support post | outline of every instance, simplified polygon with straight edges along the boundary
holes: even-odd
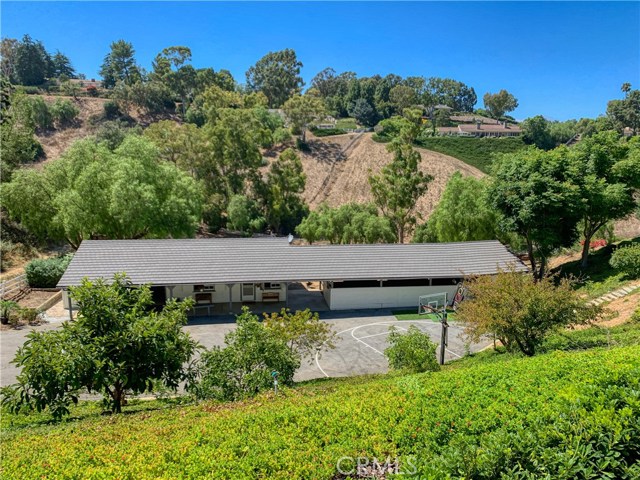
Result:
[[[173,299],[174,297],[173,293],[175,286],[168,286],[169,292],[169,300]]]
[[[73,307],[72,300],[68,293],[68,290],[65,290],[65,291],[69,305],[69,315],[70,321],[73,321]]]
[[[229,309],[229,313],[232,313],[232,292],[233,284],[228,284],[227,287],[228,287],[229,295],[229,304],[228,302]]]
[[[285,307],[288,307],[289,305],[289,294],[288,296],[289,288],[289,282],[285,282]]]

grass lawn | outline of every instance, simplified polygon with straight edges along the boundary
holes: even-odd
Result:
[[[355,129],[359,128],[355,119],[353,118],[341,118],[336,120],[336,123],[335,128],[340,129],[346,130]]]

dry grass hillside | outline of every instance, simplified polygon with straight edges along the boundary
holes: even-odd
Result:
[[[46,162],[57,158],[72,144],[77,140],[85,137],[91,134],[91,128],[89,118],[99,116],[103,113],[103,105],[107,100],[102,98],[80,97],[74,100],[72,97],[48,96],[42,96],[46,102],[52,103],[58,98],[66,98],[74,102],[80,111],[76,124],[66,128],[53,130],[37,136],[42,146],[46,156]]]
[[[374,142],[371,133],[342,135],[320,138],[308,133],[310,150],[301,154],[304,169],[307,176],[306,200],[313,209],[323,202],[333,206],[337,206],[347,202],[366,202],[371,200],[368,178],[370,172],[377,173],[393,158],[386,150],[386,145]],[[45,162],[56,159],[75,141],[94,133],[96,127],[89,119],[101,117],[106,99],[83,97],[74,100],[70,97],[65,97],[74,101],[81,111],[75,126],[59,130],[54,130],[38,136],[46,155]],[[478,178],[483,177],[484,173],[462,161],[447,155],[419,148],[422,158],[421,169],[434,177],[427,193],[418,203],[418,211],[427,219],[439,200],[447,181],[455,171]],[[634,217],[616,223],[615,233],[620,238],[628,238],[640,235],[640,220]],[[144,126],[157,119],[147,118],[134,111],[132,117],[140,125]],[[278,149],[266,153],[271,159],[278,153]],[[53,102],[58,97],[42,96],[48,102]]]
[[[349,202],[367,202],[372,200],[368,179],[370,173],[378,173],[384,165],[391,161],[392,156],[386,149],[386,145],[372,141],[372,133],[363,133],[309,139],[310,151],[302,154],[302,162],[307,178],[305,197],[311,208],[317,207],[320,203],[325,202],[333,207]],[[443,191],[447,181],[455,171],[459,171],[463,174],[479,178],[485,176],[482,172],[453,157],[419,148],[422,158],[421,169],[434,177],[427,193],[418,203],[417,209],[426,219],[434,209]]]

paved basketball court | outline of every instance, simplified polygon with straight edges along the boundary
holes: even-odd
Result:
[[[441,324],[432,320],[408,320],[398,321],[389,310],[368,310],[368,311],[322,312],[321,318],[330,323],[337,334],[336,348],[304,362],[294,378],[298,381],[327,377],[339,377],[387,372],[388,364],[383,352],[386,347],[389,328],[393,326],[401,331],[406,331],[410,325],[415,325],[423,331],[428,333],[436,344],[440,344]],[[208,348],[217,345],[224,345],[224,335],[237,327],[233,316],[198,319],[192,321],[185,328],[193,338]],[[25,328],[20,330],[5,330],[0,333],[0,385],[6,385],[14,382],[19,370],[11,362],[17,350],[24,342],[31,328]],[[475,352],[487,346],[489,342],[467,346],[462,335],[462,328],[450,321],[448,345],[444,355],[447,361],[464,356],[467,351]],[[34,328],[41,331],[59,328],[60,321]]]
[[[409,326],[414,325],[429,335],[438,346],[437,353],[439,355],[441,328],[440,323],[430,320],[397,320],[392,314],[381,314],[355,318],[344,318],[330,321],[337,332],[336,349],[317,355],[312,365],[303,365],[296,375],[296,380],[305,380],[313,378],[330,377],[339,377],[377,373],[383,373],[388,371],[388,364],[383,352],[388,345],[389,328],[393,327],[402,332],[408,330]],[[445,361],[463,357],[468,351],[475,352],[485,348],[490,342],[468,345],[462,334],[462,328],[453,322],[449,322],[448,344],[445,350]]]

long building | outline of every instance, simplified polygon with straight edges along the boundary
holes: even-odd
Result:
[[[458,285],[465,276],[495,274],[501,269],[527,270],[526,266],[498,241],[483,241],[450,243],[295,246],[283,238],[262,238],[230,239],[99,240],[87,240],[82,243],[60,281],[66,308],[70,308],[68,288],[79,285],[82,279],[111,279],[115,273],[125,272],[134,285],[150,284],[157,304],[163,304],[167,299],[192,297],[197,303],[193,313],[207,315],[237,311],[240,305],[275,303],[287,305],[300,294],[329,310],[411,307],[417,306],[419,296],[446,292],[452,299]],[[318,287],[315,292],[299,286],[312,283]]]

